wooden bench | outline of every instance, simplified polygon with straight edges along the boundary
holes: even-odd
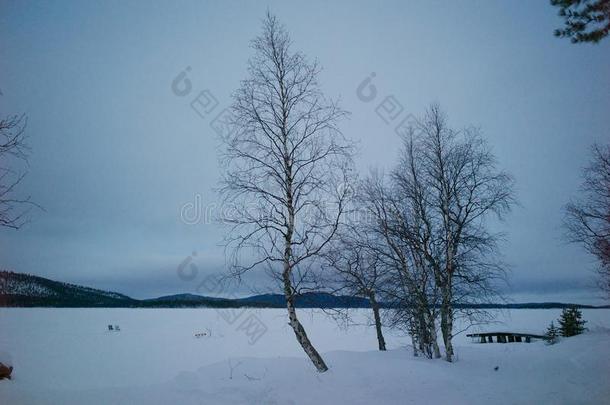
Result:
[[[534,339],[539,339],[546,340],[547,338],[546,336],[527,333],[503,332],[485,332],[483,333],[477,333],[467,334],[467,337],[471,337],[473,340],[478,338],[479,343],[493,343],[495,338],[495,343],[504,343],[523,342],[530,343]]]

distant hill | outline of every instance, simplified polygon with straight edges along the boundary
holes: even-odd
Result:
[[[0,271],[0,306],[32,307],[36,306],[51,307],[125,307],[136,306],[137,301],[125,295],[121,294],[52,280],[32,275],[5,271]]]
[[[186,294],[178,294],[149,299],[141,300],[138,302],[141,307],[212,307],[218,308],[237,307],[239,306],[233,299],[223,298],[211,297],[185,293]]]
[[[255,307],[266,308],[284,308],[286,304],[283,294],[265,294],[242,298],[227,298],[211,297],[193,294],[177,294],[142,300],[135,299],[123,294],[56,281],[33,275],[4,271],[0,271],[0,307],[103,307],[180,308],[206,307],[217,308]],[[338,296],[321,292],[312,292],[299,295],[296,299],[296,308],[370,308],[368,299],[352,296]],[[597,307],[593,306],[551,302],[550,303],[481,304],[466,305],[457,303],[455,307],[490,309],[546,309],[576,306],[583,308],[610,308],[610,306]]]
[[[138,300],[122,294],[56,281],[41,277],[27,274],[4,271],[0,271],[0,307],[141,307],[145,308],[166,307],[172,308],[191,307],[211,307],[215,308],[256,307],[281,308],[285,307],[285,297],[280,294],[266,294],[234,299],[203,296],[194,294],[178,294],[149,299]],[[325,293],[307,293],[297,297],[296,306],[302,308],[325,308],[340,307],[349,308],[368,307],[368,300],[356,297],[342,296],[336,296]]]
[[[366,308],[370,307],[369,299],[351,296],[337,296],[327,293],[315,292],[300,294],[296,299],[295,306],[299,308]],[[287,305],[284,295],[280,294],[263,294],[236,300],[245,305],[251,305],[278,308],[283,308]]]

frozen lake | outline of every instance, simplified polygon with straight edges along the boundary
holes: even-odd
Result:
[[[303,353],[286,321],[285,310],[276,309],[217,310],[213,309],[98,309],[4,308],[0,311],[0,356],[8,357],[15,367],[14,379],[10,384],[33,391],[56,390],[84,390],[117,387],[145,386],[169,381],[183,371],[195,371],[201,367],[242,358],[304,358]],[[338,351],[361,352],[376,351],[377,345],[374,328],[366,326],[368,310],[355,310],[354,317],[360,324],[343,328],[319,310],[299,310],[301,319],[314,345],[323,353]],[[561,310],[512,310],[498,312],[498,323],[471,329],[525,331],[542,333],[550,321],[558,318]],[[512,346],[511,350],[526,350],[512,345],[476,345],[462,332],[456,339],[458,363],[466,359],[469,350],[493,350],[497,356],[501,346]],[[590,331],[605,333],[610,329],[610,309],[582,310]],[[388,348],[406,352],[403,347],[411,341],[391,331],[385,330]],[[247,318],[260,320],[255,338],[243,323]],[[107,324],[120,325],[121,332],[108,332]],[[0,382],[0,400],[7,386],[8,382]],[[546,347],[539,342],[529,345],[533,347]],[[195,333],[206,333],[203,338],[195,338]]]

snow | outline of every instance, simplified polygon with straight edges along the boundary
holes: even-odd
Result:
[[[369,311],[358,309],[354,317],[362,323],[344,330],[320,311],[302,310],[300,316],[313,342],[322,353],[331,370],[319,375],[304,356],[289,327],[283,309],[248,309],[243,312],[209,309],[84,309],[2,308],[0,312],[0,361],[10,361],[15,367],[13,381],[0,381],[0,404],[168,404],[328,404],[332,403],[445,404],[523,404],[527,403],[584,404],[610,403],[610,310],[582,310],[590,331],[584,335],[565,339],[552,347],[543,343],[475,344],[462,333],[456,337],[457,363],[413,357],[406,345],[410,339],[386,331],[389,352],[377,352],[374,328],[364,326]],[[512,310],[499,313],[500,323],[477,328],[481,330],[501,329],[542,333],[550,321],[559,317],[560,310]],[[266,332],[252,344],[252,337],[240,329],[241,321],[252,314],[264,324]],[[107,324],[120,325],[121,332],[108,332]],[[209,331],[211,335],[196,339],[195,334]]]

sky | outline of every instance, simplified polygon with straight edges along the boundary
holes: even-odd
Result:
[[[29,2],[0,0],[0,114],[27,114],[29,141],[32,151],[20,191],[45,208],[31,212],[31,222],[19,230],[0,229],[0,268],[121,292],[139,298],[199,291],[203,279],[224,269],[223,227],[208,218],[220,209],[215,191],[220,175],[218,161],[219,142],[214,120],[231,103],[231,95],[246,76],[246,63],[252,52],[248,44],[259,32],[267,9],[278,16],[291,34],[293,46],[321,64],[320,84],[327,97],[338,98],[351,115],[341,128],[345,135],[358,142],[357,168],[364,173],[373,168],[389,169],[396,161],[400,140],[394,129],[408,114],[420,115],[431,102],[440,103],[453,127],[479,126],[497,156],[500,166],[514,175],[519,203],[504,223],[492,225],[507,234],[501,251],[511,270],[505,292],[518,301],[562,300],[583,303],[603,303],[593,287],[595,261],[578,246],[566,244],[562,237],[562,207],[579,192],[580,171],[587,162],[591,144],[610,140],[610,39],[597,45],[574,45],[551,34],[562,22],[548,1],[509,2],[493,1],[333,1],[288,2],[284,1],[156,1],[93,1]],[[179,276],[179,267],[199,271],[191,280]],[[382,115],[381,103],[391,103],[399,114]],[[367,77],[376,90],[375,97],[362,94]],[[253,275],[249,283],[266,288],[262,276]],[[245,294],[243,285],[225,294]]]

